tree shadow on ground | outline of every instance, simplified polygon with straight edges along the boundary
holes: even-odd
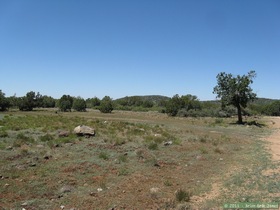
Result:
[[[256,120],[251,120],[253,121],[244,121],[241,125],[238,121],[234,123],[229,123],[232,125],[240,125],[251,126],[255,126],[260,128],[265,127],[266,127],[266,124],[257,122]]]

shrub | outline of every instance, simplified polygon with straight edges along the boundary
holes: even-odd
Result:
[[[72,108],[77,111],[86,111],[86,101],[82,98],[81,97],[77,97],[76,99],[75,97]]]
[[[153,150],[157,150],[158,148],[158,144],[155,142],[151,142],[150,144],[149,142],[148,149]]]
[[[100,160],[101,159],[108,160],[109,159],[109,155],[105,152],[101,152],[99,155]]]
[[[8,131],[2,130],[0,130],[0,138],[4,138],[9,136],[7,132]]]
[[[176,198],[177,201],[182,202],[182,201],[189,202],[191,197],[191,193],[186,191],[182,189],[178,189],[180,190],[177,190],[175,194]]]
[[[106,113],[111,113],[113,110],[113,103],[112,99],[108,96],[105,96],[102,100],[100,104],[99,110],[101,111],[99,112]]]
[[[40,137],[40,140],[44,142],[47,142],[52,140],[55,138],[53,136],[49,134],[45,134],[45,135]]]

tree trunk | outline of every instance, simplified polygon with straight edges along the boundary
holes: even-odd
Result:
[[[240,104],[237,105],[238,119],[238,124],[243,124],[242,117],[242,113]]]

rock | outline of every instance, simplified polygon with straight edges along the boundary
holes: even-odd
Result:
[[[39,144],[35,146],[38,148],[44,148],[44,145]]]
[[[8,150],[12,150],[14,148],[11,146],[9,146],[5,149]]]
[[[155,162],[157,163],[154,163],[155,168],[156,167],[160,167],[159,163]]]
[[[97,196],[97,193],[95,192],[90,192],[90,196]]]
[[[68,137],[70,133],[69,131],[59,131],[58,136],[61,137]]]
[[[95,134],[95,130],[92,128],[88,126],[82,125],[77,126],[74,130],[74,132],[76,135],[83,136],[94,136]]]
[[[48,160],[53,157],[50,155],[44,155],[44,157],[42,157],[46,160]]]
[[[164,146],[172,145],[174,143],[171,141],[166,141],[168,142],[164,142]]]
[[[35,167],[36,165],[36,163],[30,163],[29,166],[31,167]]]
[[[59,190],[61,194],[62,193],[68,193],[72,191],[73,189],[74,188],[68,185],[66,185],[64,186]]]
[[[104,190],[102,188],[98,188],[97,190],[98,192],[102,192]]]
[[[157,193],[159,190],[159,188],[155,187],[151,188],[150,189],[150,193]]]

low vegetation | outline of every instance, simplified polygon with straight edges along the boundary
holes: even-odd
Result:
[[[220,207],[226,201],[242,201],[243,198],[249,201],[259,201],[266,192],[275,193],[276,189],[274,185],[278,179],[273,180],[264,176],[263,171],[277,166],[270,162],[260,138],[268,134],[269,129],[265,126],[257,126],[253,123],[246,126],[239,126],[234,123],[234,119],[228,118],[171,118],[162,113],[152,112],[143,113],[116,111],[111,115],[103,114],[98,111],[56,113],[51,109],[46,111],[20,112],[10,112],[0,115],[0,153],[1,157],[0,166],[0,207],[7,209],[59,209],[61,205],[68,209],[107,209],[112,208],[125,209],[164,209],[203,208]],[[72,133],[74,127],[81,124],[95,128],[96,136],[89,138],[77,136]],[[213,192],[212,186],[215,182],[220,184],[219,192],[224,192],[219,195],[203,199],[205,194]],[[64,137],[57,135],[62,131],[68,131],[70,136]],[[254,187],[257,191],[251,192],[246,186]],[[264,125],[265,121],[258,119],[259,124]],[[248,118],[249,123],[256,120]]]

